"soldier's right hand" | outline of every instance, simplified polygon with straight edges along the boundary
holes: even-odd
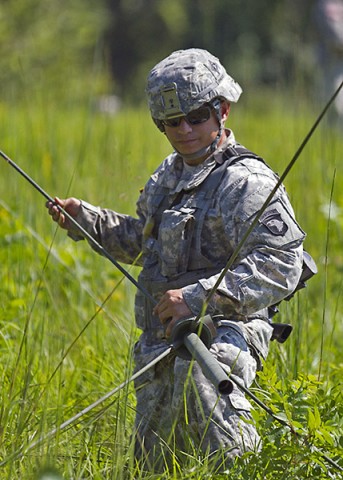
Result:
[[[72,197],[67,199],[59,199],[58,197],[54,197],[54,202],[48,201],[45,205],[48,210],[49,215],[52,217],[53,221],[57,222],[60,227],[64,229],[68,230],[72,228],[72,224],[68,218],[60,211],[56,205],[58,205],[64,209],[71,217],[76,217],[81,207],[81,202],[77,199]]]

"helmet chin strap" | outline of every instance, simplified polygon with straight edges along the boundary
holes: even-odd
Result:
[[[214,142],[212,144],[197,151],[197,152],[190,154],[183,154],[177,150],[175,148],[175,150],[185,161],[190,160],[194,160],[198,158],[210,156],[209,155],[215,150],[211,148]]]
[[[224,123],[222,119],[221,110],[221,103],[219,99],[215,99],[211,104],[215,112],[218,121],[219,127],[218,133],[214,141],[209,145],[201,149],[196,152],[189,154],[183,154],[175,149],[175,150],[185,161],[190,160],[194,160],[202,157],[206,157],[210,155],[217,149],[224,130]]]

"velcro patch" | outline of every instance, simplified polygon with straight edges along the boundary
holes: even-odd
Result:
[[[288,229],[288,225],[284,222],[278,210],[273,209],[263,214],[260,220],[261,224],[263,224],[273,235],[278,236],[284,236]]]

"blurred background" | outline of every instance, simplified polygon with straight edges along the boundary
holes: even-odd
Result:
[[[176,49],[201,47],[217,56],[244,91],[229,120],[238,141],[267,160],[276,172],[282,173],[343,76],[343,0],[0,0],[0,147],[51,195],[75,196],[101,206],[134,215],[136,198],[153,170],[170,151],[170,145],[149,118],[144,91],[147,74],[156,63]],[[66,478],[123,479],[134,414],[134,400],[131,388],[119,401],[54,439],[31,454],[12,462],[11,454],[101,397],[131,374],[131,349],[139,333],[133,326],[133,288],[107,260],[91,254],[84,242],[67,242],[65,233],[48,219],[43,198],[3,162],[0,173],[0,458],[8,462],[1,478],[37,479],[32,475],[44,465],[56,465]],[[268,390],[270,404],[304,426],[307,447],[312,441],[336,458],[342,458],[343,432],[342,369],[343,307],[343,194],[342,133],[343,103],[342,94],[328,111],[285,183],[302,228],[307,232],[306,248],[318,264],[319,273],[292,302],[284,302],[276,321],[294,324],[294,333],[282,347],[273,343],[269,362],[259,380],[263,397]],[[319,476],[320,465],[315,449],[305,448],[263,415],[255,413],[265,444],[259,463],[251,462],[252,473],[243,478],[289,478],[335,478],[328,473]]]
[[[296,88],[299,93],[315,98],[320,76],[321,34],[314,10],[317,2],[313,0],[210,0],[78,0],[2,0],[0,6],[0,76],[1,102],[38,89],[47,89],[61,95],[65,92],[72,93],[77,99],[90,93],[101,96],[102,108],[115,109],[118,101],[140,102],[144,97],[144,83],[148,72],[158,61],[176,49],[194,47],[204,48],[220,58],[232,76],[243,85],[244,90],[269,87],[287,90]],[[335,0],[330,2],[343,5],[340,0]]]

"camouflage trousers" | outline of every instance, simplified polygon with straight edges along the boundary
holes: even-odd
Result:
[[[247,451],[258,451],[260,447],[260,438],[252,421],[250,403],[236,385],[229,396],[219,396],[215,388],[204,375],[198,364],[170,354],[142,376],[135,383],[137,402],[135,429],[136,439],[135,455],[138,460],[145,462],[149,470],[159,470],[168,464],[168,459],[175,455],[178,462],[184,463],[182,457],[193,456],[197,458],[203,455],[213,458],[216,465],[221,465],[226,468],[233,458]],[[252,320],[248,324],[226,321],[224,326],[219,327],[210,351],[219,362],[229,367],[233,375],[248,388],[253,382],[259,362],[258,355],[266,356],[272,331],[271,326],[262,320]],[[144,332],[135,347],[136,372],[167,348],[164,342],[152,343]]]

